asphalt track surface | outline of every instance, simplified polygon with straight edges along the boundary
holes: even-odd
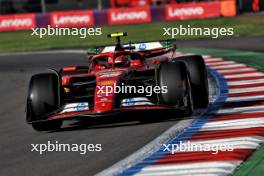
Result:
[[[114,164],[148,143],[154,139],[171,126],[177,124],[181,119],[166,120],[162,122],[142,123],[138,121],[123,121],[110,124],[89,125],[83,126],[78,125],[74,122],[67,122],[62,130],[54,132],[43,133],[35,132],[30,125],[25,123],[25,105],[28,83],[29,79],[32,74],[45,71],[46,68],[57,68],[78,63],[79,65],[86,64],[86,60],[84,54],[74,54],[64,53],[54,54],[40,54],[0,56],[0,95],[1,99],[0,108],[0,169],[0,175],[10,176],[49,175],[92,175]],[[179,47],[203,47],[247,50],[260,51],[264,50],[262,43],[264,41],[264,37],[241,37],[241,38],[218,40],[203,40],[179,42]],[[31,152],[31,144],[47,144],[48,141],[73,144],[102,144],[103,151],[99,152],[89,152],[84,155],[79,154],[79,152],[51,152],[41,155],[36,152]],[[127,115],[123,115],[119,119],[127,119]],[[142,118],[149,118],[150,116],[142,116]],[[161,117],[165,115],[161,114],[157,115]]]

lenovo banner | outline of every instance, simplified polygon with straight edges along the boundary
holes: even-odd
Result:
[[[28,30],[36,27],[36,23],[35,14],[19,14],[17,15],[0,15],[0,31],[6,31],[23,30]]]
[[[148,7],[137,7],[133,8],[125,8],[109,9],[108,12],[108,23],[111,24],[125,24],[142,23],[151,22],[151,15],[150,8]]]
[[[165,11],[166,15],[165,13],[166,20],[180,20],[191,19],[204,18],[220,16],[221,12],[221,6],[219,2],[208,2],[206,3],[189,3],[170,5],[166,6]]]
[[[90,10],[86,10],[84,11],[70,11],[58,12],[54,12],[50,13],[50,22],[52,27],[57,27],[55,26],[62,27],[80,27],[93,26],[94,24],[93,12]]]

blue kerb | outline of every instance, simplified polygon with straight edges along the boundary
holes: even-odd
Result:
[[[210,113],[210,112],[218,110],[221,108],[227,98],[228,92],[228,88],[227,83],[223,76],[221,75],[215,70],[208,68],[209,73],[215,78],[217,85],[218,88],[217,97],[214,103],[209,105],[207,113],[204,114],[199,117],[188,127],[179,135],[175,138],[169,141],[167,144],[178,144],[185,141],[189,140],[207,121],[215,115],[214,113]],[[164,156],[171,153],[168,151],[163,151],[163,147],[160,148],[160,149],[147,158],[119,174],[121,176],[128,176],[133,175],[139,172],[145,167],[154,163],[160,159],[166,157]]]

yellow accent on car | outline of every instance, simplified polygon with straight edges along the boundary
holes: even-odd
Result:
[[[70,92],[70,89],[65,87],[64,90],[66,93]]]
[[[114,38],[112,37],[118,37],[127,36],[127,33],[125,32],[120,32],[118,33],[113,33],[108,35],[108,37]]]
[[[104,80],[97,83],[99,84],[97,85],[102,86],[109,86],[114,84],[116,82],[112,80]]]

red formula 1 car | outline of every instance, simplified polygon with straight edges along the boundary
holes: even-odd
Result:
[[[27,102],[27,122],[32,124],[33,128],[38,131],[53,130],[60,128],[63,120],[78,118],[104,116],[130,111],[163,110],[179,110],[189,115],[193,112],[194,108],[204,108],[208,106],[208,84],[206,68],[202,57],[197,55],[191,55],[175,57],[176,45],[163,44],[160,42],[153,42],[122,45],[119,38],[126,35],[126,33],[116,33],[108,35],[111,37],[116,37],[117,42],[115,46],[106,46],[95,54],[88,53],[88,62],[86,66],[75,66],[65,67],[58,71],[54,70],[48,73],[44,73],[33,75],[30,81]]]

